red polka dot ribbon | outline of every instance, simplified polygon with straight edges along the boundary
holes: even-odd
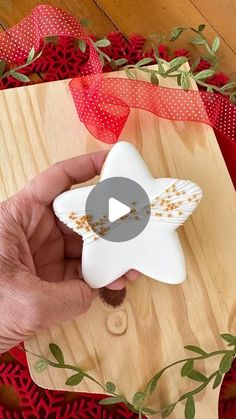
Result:
[[[64,11],[48,5],[43,5],[35,8],[28,17],[6,32],[0,34],[0,59],[4,59],[11,63],[24,61],[33,45],[38,51],[43,37],[56,35],[63,36],[68,36],[85,40],[89,47],[89,58],[81,68],[80,77],[75,77],[70,83],[71,93],[80,119],[86,126],[93,136],[103,142],[112,143],[117,141],[132,108],[139,108],[153,113],[162,118],[178,121],[189,121],[205,123],[213,127],[216,131],[219,143],[232,177],[236,184],[235,158],[236,154],[236,133],[235,129],[236,119],[236,106],[230,103],[227,98],[219,94],[186,90],[178,88],[167,88],[155,86],[148,82],[114,78],[110,79],[103,73],[98,54],[89,38],[77,20]]]

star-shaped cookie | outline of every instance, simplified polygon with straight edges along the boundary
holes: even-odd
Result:
[[[82,264],[82,273],[85,280],[91,287],[98,288],[108,285],[131,269],[135,269],[149,277],[165,283],[174,284],[181,283],[187,277],[183,252],[176,230],[192,213],[202,198],[202,192],[199,186],[188,180],[182,180],[170,178],[153,178],[140,154],[132,144],[123,141],[115,144],[110,151],[104,164],[100,178],[100,182],[112,178],[124,178],[136,182],[146,193],[150,202],[149,209],[140,202],[132,202],[130,213],[111,224],[105,212],[108,203],[104,201],[104,211],[94,208],[94,213],[86,213],[86,202],[90,193],[96,186],[83,187],[64,192],[55,199],[53,206],[56,215],[65,224],[83,237]],[[107,240],[106,236],[111,228],[115,229],[122,222],[127,231],[131,223],[140,223],[144,213],[148,213],[148,222],[142,231],[130,240],[118,241]]]

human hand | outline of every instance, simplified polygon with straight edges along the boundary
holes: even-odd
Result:
[[[74,158],[57,163],[34,179],[22,190],[12,197],[0,204],[0,353],[4,352],[35,333],[50,326],[67,320],[85,312],[97,294],[96,290],[91,289],[81,278],[80,261],[81,257],[82,243],[80,236],[69,229],[56,218],[53,212],[51,204],[55,197],[75,184],[88,180],[99,174],[107,153],[101,152]],[[131,280],[136,279],[138,273],[130,270],[124,277],[120,278],[108,287],[112,289],[122,289],[125,285],[127,279]]]

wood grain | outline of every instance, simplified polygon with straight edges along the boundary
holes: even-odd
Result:
[[[150,0],[146,1],[140,0],[112,0],[96,0],[96,2],[112,19],[116,24],[122,33],[127,36],[133,32],[142,34],[147,36],[153,33],[168,35],[172,28],[180,26],[192,27],[197,28],[200,23],[206,24],[205,34],[208,40],[212,42],[215,36],[219,35],[221,39],[221,47],[220,51],[221,63],[221,69],[227,73],[232,73],[236,70],[235,51],[231,46],[236,42],[231,40],[235,38],[234,33],[231,29],[235,28],[236,23],[234,2],[220,1],[211,0],[206,2],[203,0],[195,0],[191,1],[187,0],[157,0]],[[194,33],[188,32],[173,44],[173,48],[186,48],[190,50],[193,56],[199,56],[199,51],[203,49],[199,46],[192,46],[187,43],[190,37],[194,37]],[[203,4],[201,8],[195,7],[199,3]],[[226,2],[228,7],[223,7]],[[224,34],[227,33],[227,38]],[[224,10],[223,14],[220,12]]]
[[[97,299],[87,314],[68,322],[40,333],[26,342],[26,348],[49,357],[48,342],[56,342],[63,350],[67,363],[80,365],[102,382],[110,380],[117,384],[118,390],[130,398],[134,392],[142,389],[153,374],[164,366],[187,355],[183,345],[192,344],[201,345],[210,351],[222,346],[219,334],[233,329],[236,309],[234,292],[236,268],[235,252],[236,248],[236,204],[235,193],[212,129],[205,125],[194,123],[173,122],[161,119],[144,111],[133,110],[120,138],[133,142],[138,147],[154,176],[170,176],[190,179],[198,183],[203,189],[204,197],[198,209],[179,232],[186,258],[188,278],[182,285],[170,286],[144,277],[135,283],[129,285],[127,299],[119,309],[112,309]],[[60,81],[0,92],[0,104],[3,117],[0,122],[0,151],[1,155],[0,194],[2,199],[16,192],[32,177],[55,161],[91,151],[108,147],[93,139],[78,119],[68,87],[68,81]],[[180,377],[180,371],[176,369],[168,373],[160,382],[160,387],[150,401],[150,405],[161,406],[174,400],[193,385]],[[32,378],[42,387],[69,390],[65,383],[70,372],[49,368],[39,375],[32,369],[36,358],[28,356]],[[197,419],[216,419],[218,392],[209,388],[197,398]],[[102,392],[96,384],[85,380],[77,387],[73,387],[74,391]],[[202,372],[213,371],[217,366],[217,359],[212,359],[206,366],[202,365]],[[170,418],[177,419],[183,418],[183,406],[179,405]],[[173,87],[172,81],[166,80],[161,84]]]
[[[110,19],[106,15],[96,4],[93,0],[85,0],[81,1],[73,0],[46,0],[42,2],[41,0],[24,0],[20,1],[16,0],[0,0],[0,22],[6,29],[14,25],[29,14],[34,7],[43,3],[59,7],[66,10],[73,15],[79,20],[85,17],[89,19],[92,24],[89,31],[101,37],[111,31],[116,30],[116,27]]]
[[[207,24],[206,33],[207,38],[211,41],[217,34],[221,40],[221,45],[219,54],[221,63],[220,68],[235,79],[236,75],[236,45],[235,36],[236,14],[236,6],[234,0],[168,0],[148,0],[144,2],[143,0],[112,0],[85,0],[81,1],[73,0],[47,0],[43,3],[57,6],[63,8],[73,15],[78,19],[85,17],[89,18],[92,24],[90,31],[98,36],[105,36],[109,31],[120,30],[126,36],[135,33],[141,33],[144,35],[149,35],[154,32],[164,34],[168,34],[171,28],[183,25],[196,27],[201,23]],[[41,0],[0,0],[0,32],[2,27],[6,29],[17,23],[23,18],[37,5],[42,3]],[[171,46],[173,49],[178,47],[190,49],[192,55],[196,57],[199,53],[199,48],[186,43],[188,39],[187,34]]]
[[[220,34],[221,39],[225,41],[233,53],[236,54],[236,40],[235,36],[236,18],[236,2],[233,0],[224,1],[218,0],[212,0],[208,1],[200,0],[192,0],[192,4],[196,7],[201,14],[206,17],[208,21],[218,34]],[[236,73],[236,65],[234,65],[233,73]],[[227,59],[227,57],[224,58]]]

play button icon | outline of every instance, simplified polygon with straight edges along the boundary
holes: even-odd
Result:
[[[110,198],[109,201],[109,207],[108,218],[110,222],[113,222],[130,213],[131,212],[131,208],[114,198]]]
[[[144,189],[137,183],[129,178],[121,177],[111,177],[100,182],[92,189],[88,196],[85,209],[88,222],[91,228],[96,235],[106,240],[116,242],[120,242],[129,240],[135,237],[145,229],[150,217],[150,204],[148,196]]]

